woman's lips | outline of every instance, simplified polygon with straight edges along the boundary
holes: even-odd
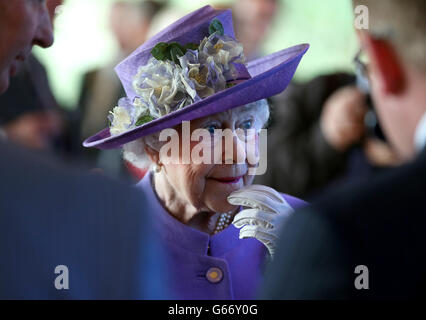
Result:
[[[242,178],[242,176],[237,176],[239,177],[228,177],[216,178],[212,178],[212,179],[222,183],[229,184],[234,184],[239,182]]]

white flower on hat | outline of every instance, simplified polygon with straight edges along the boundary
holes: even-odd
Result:
[[[115,135],[120,134],[130,129],[134,128],[138,125],[137,120],[144,116],[149,115],[149,110],[147,104],[143,101],[139,99],[135,99],[133,103],[127,98],[121,98],[118,102],[118,106],[115,107],[108,117],[111,124],[110,127],[110,134]]]
[[[222,72],[213,62],[212,68],[209,68],[207,64],[199,61],[199,52],[192,50],[188,50],[185,55],[179,58],[183,70],[182,77],[184,77],[183,82],[186,83],[190,83],[194,86],[197,95],[201,98],[209,96],[215,93],[217,88],[223,87],[224,88],[226,84],[226,80],[222,77],[213,83],[211,73],[215,73],[219,75],[215,78],[219,78]]]
[[[126,108],[121,106],[118,106],[114,107],[113,111],[110,112],[112,116],[111,119],[112,119],[110,129],[110,133],[113,135],[117,135],[122,133],[128,130],[132,124],[132,119],[130,114]]]
[[[151,116],[158,118],[192,103],[196,94],[195,90],[192,92],[188,92],[187,88],[183,82],[181,77],[182,69],[172,61],[159,61],[152,57],[145,66],[140,67],[137,74],[134,79],[133,84],[135,91],[138,95],[139,99],[147,103]]]
[[[242,44],[227,35],[221,35],[217,33],[212,33],[209,37],[205,37],[200,44],[199,49],[199,57],[200,61],[204,61],[208,64],[212,64],[211,58],[214,62],[214,64],[220,66],[223,74],[227,81],[234,80],[237,76],[237,72],[235,69],[234,63],[245,64],[245,58]]]

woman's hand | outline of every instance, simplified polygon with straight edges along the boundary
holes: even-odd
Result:
[[[282,226],[290,215],[294,211],[284,198],[274,189],[261,185],[252,185],[233,192],[228,197],[228,202],[234,205],[239,205],[250,208],[241,211],[236,215],[232,223],[235,227],[240,228],[240,239],[247,238],[255,238],[264,244],[267,248],[272,258],[275,250],[277,240]]]

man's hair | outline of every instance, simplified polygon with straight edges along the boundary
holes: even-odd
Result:
[[[364,5],[368,7],[369,15],[369,28],[368,32],[373,36],[386,38],[393,45],[398,53],[405,61],[426,73],[426,0],[353,0],[354,7],[360,5]]]

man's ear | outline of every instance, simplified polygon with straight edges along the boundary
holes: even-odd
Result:
[[[362,38],[365,48],[370,59],[370,66],[375,75],[376,79],[382,90],[386,93],[395,95],[403,91],[405,84],[405,80],[403,68],[400,58],[399,58],[395,49],[387,40],[374,38],[370,34],[363,32]]]
[[[144,148],[146,153],[151,161],[151,162],[156,163],[158,164],[159,160],[159,152],[146,144],[145,144]]]

